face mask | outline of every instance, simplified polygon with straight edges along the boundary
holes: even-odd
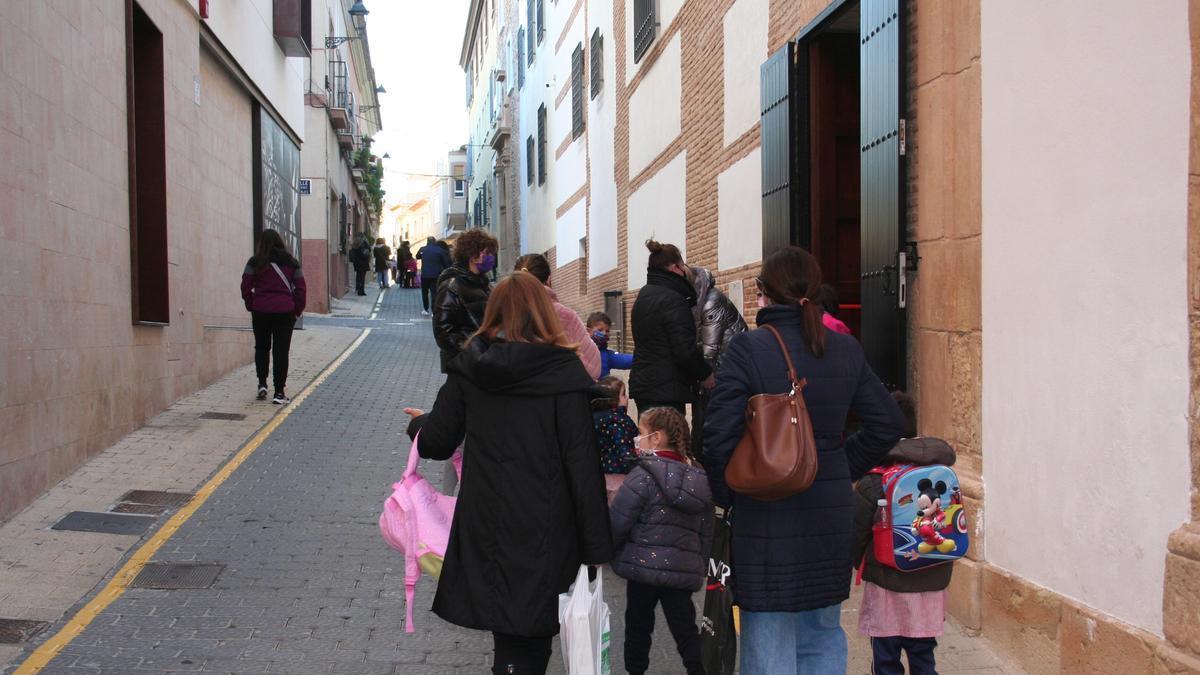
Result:
[[[594,331],[592,335],[593,341],[600,350],[604,350],[607,349],[607,335],[601,331]]]
[[[491,254],[486,254],[483,258],[481,262],[477,263],[476,267],[481,274],[489,272],[494,268],[496,261],[496,257]]]
[[[654,454],[656,448],[654,447],[646,448],[642,446],[642,440],[651,437],[655,432],[651,432],[651,433],[635,437],[634,440],[634,448],[639,454],[644,455]]]

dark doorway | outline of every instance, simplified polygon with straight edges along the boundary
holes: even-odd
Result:
[[[861,272],[860,189],[860,109],[858,16],[855,10],[848,20],[852,32],[837,29],[845,24],[840,22],[808,41],[809,86],[810,218],[809,249],[820,261],[825,282],[833,286],[841,306],[838,316],[856,335],[861,335],[860,276]]]

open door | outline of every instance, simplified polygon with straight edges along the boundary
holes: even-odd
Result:
[[[902,0],[872,0],[861,5],[860,49],[861,161],[861,265],[862,343],[870,365],[888,388],[906,388],[906,368],[905,271],[900,268],[901,251],[906,238],[906,188],[904,119],[905,32]]]
[[[836,0],[797,36],[761,66],[763,225],[763,257],[789,243],[809,249],[822,265],[825,281],[834,287],[842,306],[841,317],[862,343],[869,363],[889,389],[906,387],[906,304],[902,252],[906,238],[906,189],[903,109],[905,58],[903,2],[899,0]]]

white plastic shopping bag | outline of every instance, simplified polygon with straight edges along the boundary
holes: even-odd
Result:
[[[602,572],[598,569],[595,583],[588,584],[588,566],[581,565],[575,581],[567,593],[559,595],[560,638],[566,671],[571,675],[610,675],[609,653],[610,643],[610,611],[603,599],[603,587]]]

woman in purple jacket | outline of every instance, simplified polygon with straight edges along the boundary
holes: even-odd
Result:
[[[260,235],[255,254],[248,262],[242,275],[241,292],[247,310],[252,313],[252,323],[255,340],[255,362],[258,381],[257,400],[266,400],[268,390],[266,382],[272,347],[274,347],[274,396],[272,402],[277,405],[289,402],[285,389],[291,338],[296,319],[302,314],[306,303],[306,284],[300,263],[291,255],[278,232],[266,228]]]

